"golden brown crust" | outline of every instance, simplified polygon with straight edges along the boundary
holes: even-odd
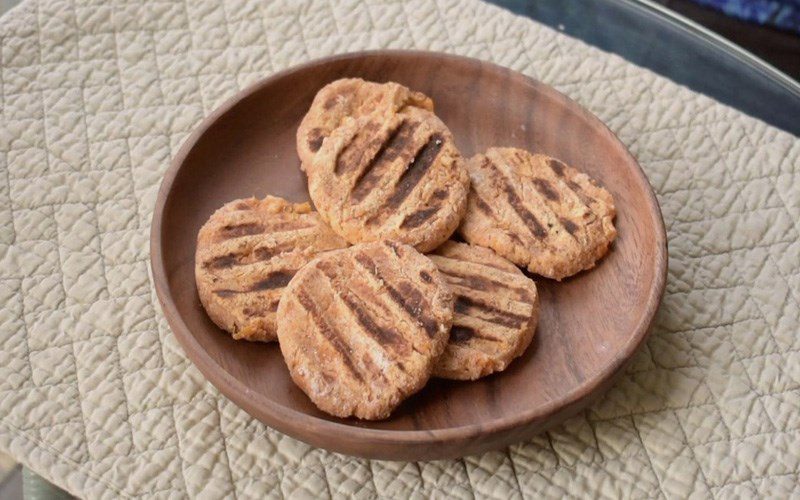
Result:
[[[333,230],[352,243],[392,240],[412,245],[420,251],[429,251],[441,244],[454,232],[465,212],[469,180],[462,158],[447,127],[431,112],[415,107],[410,107],[389,117],[378,114],[347,120],[330,135],[307,168],[310,195],[321,215]]]
[[[298,154],[301,160],[301,168],[308,164],[321,147],[325,139],[348,118],[357,118],[375,113],[386,115],[391,115],[409,106],[433,111],[433,102],[422,93],[413,91],[395,82],[379,83],[367,81],[357,78],[335,80],[319,90],[298,129],[296,138]]]
[[[491,148],[483,154],[476,155],[467,162],[471,183],[467,213],[458,231],[470,243],[490,248],[500,255],[534,273],[559,280],[590,268],[605,254],[616,235],[613,219],[616,213],[612,195],[586,175],[553,158],[513,148]]]
[[[493,373],[505,370],[511,361],[523,354],[532,341],[539,316],[539,299],[535,283],[524,275],[517,267],[488,249],[450,241],[436,250],[430,257],[443,275],[455,297],[455,311],[449,341],[444,353],[437,362],[433,375],[442,378],[465,380],[474,380]]]
[[[278,309],[278,332],[281,350],[293,380],[321,410],[338,417],[353,416],[364,419],[383,419],[406,398],[421,389],[429,378],[435,362],[445,348],[453,314],[453,297],[443,279],[432,262],[409,246],[392,243],[368,243],[322,255],[300,270],[287,287]]]
[[[280,295],[296,271],[320,252],[347,247],[347,243],[330,230],[311,209],[309,203],[293,204],[280,198],[269,196],[262,200],[254,198],[236,200],[225,205],[214,213],[199,232],[195,260],[195,277],[200,299],[210,318],[221,328],[231,333],[235,339],[267,342],[277,340],[276,313]]]

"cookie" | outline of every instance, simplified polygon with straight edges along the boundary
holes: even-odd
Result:
[[[485,248],[449,241],[429,256],[443,275],[455,297],[455,311],[449,341],[444,353],[438,360],[433,373],[436,377],[461,380],[474,380],[492,373],[505,370],[512,360],[522,355],[532,341],[539,316],[539,300],[535,283],[511,263]]]
[[[539,275],[559,280],[590,268],[605,254],[616,235],[613,219],[616,213],[612,195],[586,175],[553,158],[513,148],[492,148],[473,157],[467,163],[471,184],[467,213],[459,229],[460,233],[467,242],[490,248],[506,259]]]
[[[332,229],[351,243],[392,240],[411,245],[421,252],[430,251],[448,239],[457,227],[465,212],[469,181],[464,162],[447,127],[432,113],[421,108],[409,107],[389,117],[378,114],[347,120],[329,136],[306,170],[311,198],[320,214]]]
[[[254,198],[236,200],[225,205],[214,213],[199,231],[195,259],[195,277],[201,303],[214,323],[237,339],[267,342],[277,340],[276,312],[281,294],[296,271],[322,251],[347,247],[346,242],[330,230],[311,209],[308,203],[292,204],[280,198],[269,196],[262,200]]]
[[[407,245],[380,242],[364,244],[322,255],[300,270],[288,285],[278,309],[278,332],[280,347],[293,380],[321,410],[337,417],[354,417],[372,420],[386,418],[405,398],[421,389],[429,378],[436,360],[445,349],[453,313],[453,297],[433,262]]]
[[[308,163],[321,146],[324,140],[348,117],[356,118],[373,113],[394,114],[409,105],[433,111],[433,102],[421,92],[415,92],[395,82],[377,83],[355,78],[335,80],[322,88],[316,95],[307,113],[299,126],[296,137],[298,154],[301,160],[301,168],[305,169],[304,165]]]

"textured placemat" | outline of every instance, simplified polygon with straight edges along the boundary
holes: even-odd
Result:
[[[516,498],[542,495],[665,496],[799,495],[800,443],[800,140],[632,65],[527,20],[475,1],[358,2],[354,1],[96,1],[28,0],[0,21],[0,446],[42,475],[76,494],[93,498],[128,496],[305,496]],[[557,430],[499,452],[454,461],[399,463],[359,460],[315,449],[266,428],[222,397],[187,360],[159,312],[148,273],[148,235],[151,212],[162,173],[192,127],[235,91],[279,69],[336,52],[382,47],[431,49],[491,60],[538,78],[579,101],[611,126],[637,156],[658,193],[669,231],[671,259],[667,293],[651,339],[622,379],[603,401]]]

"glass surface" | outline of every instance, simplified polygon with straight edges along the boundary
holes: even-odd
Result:
[[[753,56],[697,27],[644,2],[625,0],[489,0],[493,3],[531,18],[604,50],[615,53],[636,64],[650,69],[670,79],[783,129],[800,136],[800,85]]]

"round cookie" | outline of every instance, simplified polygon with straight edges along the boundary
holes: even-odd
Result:
[[[553,158],[513,148],[491,148],[484,153],[473,156],[467,163],[471,184],[467,213],[459,229],[460,233],[467,242],[490,248],[506,259],[539,275],[559,280],[590,268],[605,254],[616,235],[613,219],[616,213],[612,195],[586,175]]]
[[[443,275],[455,297],[454,316],[449,341],[444,353],[438,360],[433,373],[436,377],[461,380],[474,380],[492,373],[505,370],[512,360],[522,355],[532,341],[539,316],[539,299],[535,283],[524,275],[517,267],[488,249],[450,241],[429,256]]]
[[[283,290],[297,270],[321,252],[346,247],[346,242],[330,230],[311,209],[308,203],[292,204],[280,198],[269,196],[262,200],[251,198],[232,201],[215,212],[199,231],[195,259],[195,278],[201,303],[214,323],[237,339],[267,342],[277,340],[276,311]]]
[[[306,165],[320,148],[324,140],[348,117],[357,118],[374,112],[390,115],[401,110],[407,106],[413,106],[433,111],[433,102],[422,93],[413,91],[395,82],[379,83],[367,81],[357,78],[335,80],[319,90],[298,129],[296,137],[298,154],[301,160],[301,168],[305,169]]]
[[[378,114],[347,120],[329,136],[306,170],[311,198],[320,214],[332,229],[351,243],[392,240],[411,245],[421,252],[430,251],[448,239],[458,226],[466,210],[469,179],[463,160],[447,127],[431,112],[415,107],[408,107],[401,112],[388,117]]]
[[[278,333],[281,350],[293,380],[321,410],[338,417],[355,417],[372,420],[386,418],[403,400],[423,387],[429,378],[436,360],[445,349],[453,313],[453,297],[433,262],[407,245],[380,242],[359,245],[322,255],[300,270],[287,287],[278,309]]]

